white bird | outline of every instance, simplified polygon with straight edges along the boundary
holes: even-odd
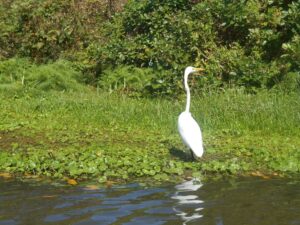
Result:
[[[195,159],[202,157],[204,151],[203,146],[201,130],[199,126],[195,120],[192,116],[189,110],[190,110],[190,89],[188,85],[188,76],[192,73],[199,71],[203,71],[205,70],[201,68],[197,68],[189,66],[185,69],[184,74],[184,86],[187,94],[187,98],[186,107],[185,111],[180,114],[178,120],[178,130],[181,137],[185,145],[191,150],[192,156]]]

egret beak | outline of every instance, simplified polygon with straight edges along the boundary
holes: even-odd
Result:
[[[206,70],[202,68],[194,68],[194,72],[202,72]],[[199,75],[200,76],[204,74],[200,73],[202,74],[198,73],[194,75]]]

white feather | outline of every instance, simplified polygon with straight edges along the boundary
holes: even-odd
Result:
[[[203,153],[203,146],[201,130],[199,126],[192,116],[190,112],[183,112],[179,115],[178,122],[178,130],[181,137],[183,141],[193,152],[197,157],[202,157]]]

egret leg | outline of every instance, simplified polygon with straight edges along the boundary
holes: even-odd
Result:
[[[197,158],[191,149],[190,150],[191,156],[194,161],[198,160],[197,159]]]

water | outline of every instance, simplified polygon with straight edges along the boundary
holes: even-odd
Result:
[[[70,187],[46,184],[39,182],[24,182],[0,178],[0,225],[29,224],[74,224],[78,225],[99,224],[123,224],[127,225],[142,224],[192,224],[217,225],[300,225],[300,180],[286,179],[265,179],[255,178],[231,179],[202,183],[198,181],[189,181],[176,185],[142,186],[138,184],[120,185],[109,188],[99,188],[95,190],[89,190],[82,186]]]

